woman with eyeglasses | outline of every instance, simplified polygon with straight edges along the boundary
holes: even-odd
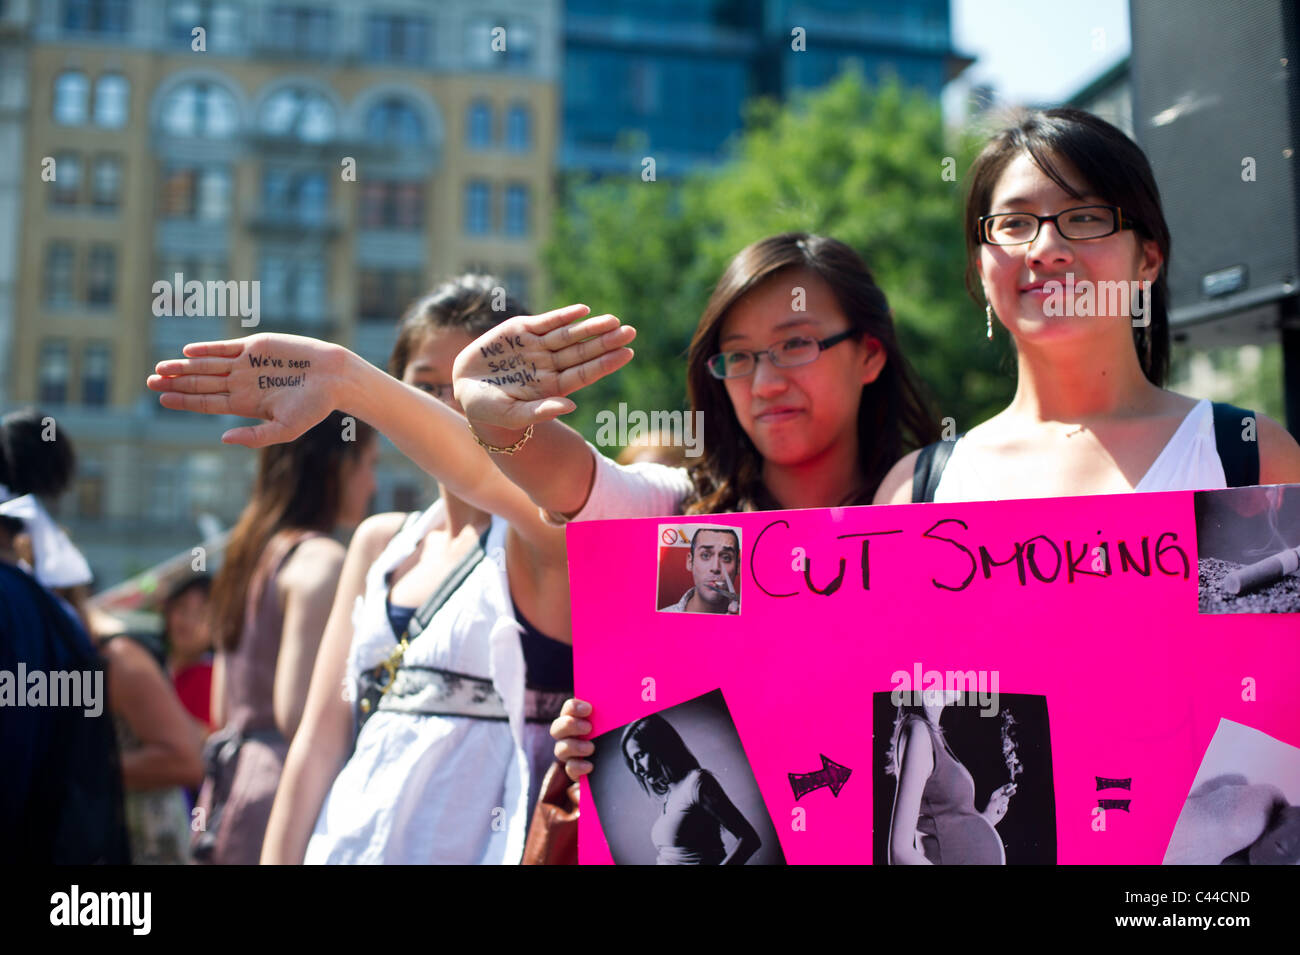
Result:
[[[896,455],[935,438],[937,429],[914,376],[899,349],[887,301],[861,257],[837,239],[790,232],[761,240],[740,251],[725,270],[706,306],[688,351],[687,372],[691,411],[702,411],[708,429],[701,458],[689,470],[648,464],[621,467],[600,454],[570,428],[549,419],[574,407],[564,396],[630,361],[634,330],[607,316],[570,326],[560,318],[522,321],[457,356],[456,389],[479,440],[491,445],[499,465],[556,521],[868,504]],[[591,732],[589,703],[570,699],[551,730],[571,778],[590,772],[593,743],[573,738]],[[523,357],[532,380],[514,380],[490,367],[502,354]]]
[[[875,503],[946,502],[1206,488],[1300,482],[1300,446],[1280,425],[1265,416],[1180,395],[1162,388],[1169,362],[1168,270],[1170,236],[1151,169],[1141,149],[1117,128],[1081,110],[1057,109],[1029,114],[991,139],[970,169],[965,217],[968,288],[983,291],[988,338],[999,324],[1013,337],[1017,360],[1017,391],[1008,408],[951,442],[942,442],[902,458],[879,487]]]

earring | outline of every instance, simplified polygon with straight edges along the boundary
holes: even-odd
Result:
[[[991,303],[986,303],[987,335],[987,339],[991,341],[993,338],[993,333],[992,312]]]

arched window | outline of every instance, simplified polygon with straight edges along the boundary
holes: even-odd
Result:
[[[387,97],[372,107],[366,115],[365,128],[367,138],[372,141],[391,145],[406,146],[422,145],[426,140],[424,125],[416,111],[410,104],[398,97]]]
[[[162,129],[171,135],[215,139],[234,135],[239,125],[238,107],[234,96],[220,85],[200,81],[187,83],[171,91],[163,102],[160,116]]]
[[[326,142],[334,137],[337,125],[335,109],[329,99],[322,94],[301,88],[283,88],[268,97],[262,107],[260,121],[260,128],[270,135],[314,143]]]
[[[53,118],[56,123],[63,125],[83,125],[87,120],[89,85],[86,75],[79,71],[66,71],[56,77],[54,87]]]
[[[486,149],[491,148],[493,141],[493,114],[492,105],[484,100],[478,100],[468,105],[466,124],[467,147],[475,149]]]
[[[96,125],[107,128],[122,128],[128,123],[130,82],[123,76],[115,73],[106,73],[99,77],[95,86],[94,109],[94,121]]]

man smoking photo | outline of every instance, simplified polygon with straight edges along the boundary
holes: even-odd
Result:
[[[661,527],[658,604],[660,612],[709,613],[740,613],[738,582],[740,563],[740,543],[738,531],[732,528],[688,525],[684,527]]]

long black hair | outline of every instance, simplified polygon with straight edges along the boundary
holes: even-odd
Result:
[[[629,725],[622,734],[620,745],[627,766],[647,794],[652,790],[659,795],[667,793],[670,785],[681,780],[691,772],[700,768],[699,763],[676,731],[666,719],[658,714],[652,714]],[[627,749],[628,743],[634,738],[649,756],[651,778],[648,780],[639,773],[634,762]]]
[[[1156,280],[1152,283],[1150,301],[1143,303],[1150,321],[1131,330],[1143,373],[1154,384],[1163,387],[1169,367],[1169,297],[1167,276],[1171,250],[1171,238],[1152,169],[1142,149],[1118,128],[1088,112],[1071,108],[1022,112],[1015,123],[995,134],[982,150],[969,170],[964,220],[967,251],[966,288],[978,304],[983,304],[975,264],[980,251],[979,217],[989,212],[993,192],[1006,167],[1020,155],[1027,153],[1044,174],[1071,196],[1080,197],[1059,169],[1061,160],[1076,168],[1088,190],[1120,208],[1134,223],[1139,237],[1155,241],[1164,259]]]
[[[740,425],[723,382],[710,374],[707,361],[718,352],[722,326],[729,311],[740,299],[767,278],[784,270],[809,269],[828,285],[857,338],[877,339],[887,358],[877,379],[863,386],[858,413],[858,462],[863,484],[851,499],[827,504],[858,505],[871,504],[875,491],[891,466],[909,451],[939,439],[938,428],[922,387],[899,347],[889,303],[862,257],[848,245],[834,238],[797,232],[769,236],[742,249],[729,263],[706,305],[688,352],[688,390],[692,412],[702,410],[707,430],[703,454],[691,471],[696,497],[685,506],[686,513],[699,514],[771,509],[779,506],[762,482],[763,458]]]

